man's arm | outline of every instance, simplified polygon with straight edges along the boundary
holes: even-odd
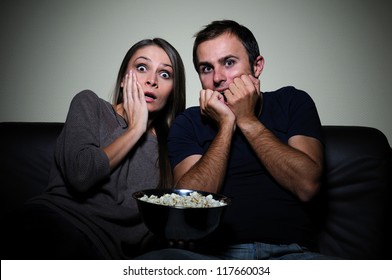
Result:
[[[217,134],[208,149],[204,155],[191,155],[176,165],[173,171],[176,184],[176,188],[182,188],[193,189],[217,193],[220,191],[226,172],[227,163],[230,151],[232,138],[235,128],[235,117],[231,111],[222,101],[223,97],[220,93],[209,90],[202,90],[200,94],[200,103],[201,113],[215,120],[219,128]]]
[[[250,75],[248,76],[244,75],[239,78],[234,79],[234,83],[230,85],[230,91],[226,94],[227,100],[227,104],[234,113],[236,117],[236,125],[242,132],[262,163],[279,184],[293,193],[302,201],[307,201],[318,191],[320,184],[320,178],[322,173],[323,153],[322,145],[317,139],[299,135],[291,137],[288,141],[288,145],[282,142],[270,131],[261,123],[255,115],[255,110],[258,98],[262,101],[262,95],[259,90],[260,85],[259,80]]]
[[[211,144],[207,151],[203,156],[199,155],[193,155],[186,158],[177,165],[174,169],[174,179],[177,180],[176,188],[180,188],[193,189],[217,193],[220,191],[226,171],[227,164],[231,143],[232,133],[233,135],[232,129],[222,128],[218,133]]]
[[[244,120],[241,122],[237,122],[237,124],[263,164],[279,184],[293,193],[303,201],[307,201],[311,199],[318,190],[320,186],[320,178],[322,173],[323,163],[323,155],[322,144],[315,138],[298,135],[290,138],[287,144],[283,143],[277,138],[261,123],[255,117],[251,120]]]

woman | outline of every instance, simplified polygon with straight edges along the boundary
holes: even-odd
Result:
[[[6,245],[15,255],[4,256],[9,258],[40,259],[117,259],[131,258],[140,254],[149,234],[138,214],[136,202],[132,197],[133,192],[147,188],[172,188],[172,177],[166,149],[166,140],[169,127],[175,116],[185,108],[185,76],[183,63],[176,49],[163,39],[156,39],[139,41],[128,51],[119,70],[112,104],[101,99],[92,91],[83,91],[76,95],[72,101],[63,130],[58,139],[55,154],[55,162],[52,168],[48,191],[28,203],[17,217],[11,218],[19,224],[14,226],[12,237],[16,242]]]

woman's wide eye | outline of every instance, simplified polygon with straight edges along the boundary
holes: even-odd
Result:
[[[141,72],[145,72],[147,69],[148,68],[144,65],[137,65],[136,69]]]
[[[169,73],[165,71],[164,71],[160,73],[160,75],[162,78],[167,79],[171,78],[171,77],[170,73]]]

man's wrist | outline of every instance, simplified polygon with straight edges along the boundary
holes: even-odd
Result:
[[[259,120],[255,117],[257,116],[251,116],[251,117],[239,119],[238,118],[236,123],[238,127],[242,130],[246,130],[253,129],[256,127],[254,126],[258,126],[261,124]]]

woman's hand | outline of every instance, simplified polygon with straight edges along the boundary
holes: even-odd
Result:
[[[145,98],[144,92],[140,84],[137,80],[135,73],[131,70],[124,78],[123,94],[123,101],[124,117],[128,125],[129,129],[133,129],[140,130],[144,133],[147,129],[148,119],[148,111],[147,104]]]
[[[146,131],[148,123],[148,110],[143,89],[137,80],[135,73],[131,71],[125,77],[123,83],[123,116],[128,125],[128,130],[103,149],[109,160],[109,165],[111,170],[120,164],[120,163],[139,140]]]

